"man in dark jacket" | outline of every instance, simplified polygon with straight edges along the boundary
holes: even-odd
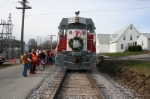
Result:
[[[40,52],[39,58],[43,60],[45,64],[45,60],[46,56],[43,50],[41,54]],[[44,64],[43,67],[44,68],[45,68]]]
[[[31,55],[31,51],[30,49],[27,55],[28,61],[28,69],[32,68],[31,67],[31,60],[30,59]]]

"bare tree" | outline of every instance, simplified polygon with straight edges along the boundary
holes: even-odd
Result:
[[[37,48],[37,41],[36,40],[31,38],[28,42],[29,49],[35,48],[36,50]]]
[[[55,49],[57,45],[57,41],[53,41],[53,43],[52,48]]]
[[[43,45],[41,45],[43,49],[50,49],[50,40],[46,40],[41,44]]]
[[[37,41],[34,39],[30,39],[28,42],[29,49],[35,48],[36,49],[41,50],[45,49],[46,50],[50,50],[51,48],[51,41],[46,39],[44,41],[40,42],[41,43],[37,45]],[[57,41],[53,41],[52,44],[52,49],[55,49],[57,45]]]

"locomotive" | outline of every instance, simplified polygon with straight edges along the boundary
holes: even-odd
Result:
[[[96,37],[95,28],[96,30],[94,23],[91,18],[78,17],[80,12],[78,11],[79,12],[75,12],[75,17],[63,18],[62,19],[59,26],[58,27],[59,30],[58,35],[58,43],[56,47],[56,67],[67,68],[65,69],[72,70],[82,70],[93,69],[96,64]]]

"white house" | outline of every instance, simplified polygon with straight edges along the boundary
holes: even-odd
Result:
[[[150,52],[150,34],[148,33],[141,33],[138,39],[137,40],[137,45],[141,45],[143,50],[149,50]]]
[[[109,46],[110,38],[110,34],[99,34],[101,35],[97,34],[97,38],[99,38],[95,40],[97,40],[96,43],[96,51],[97,53],[102,52],[100,53],[105,53],[109,52]]]
[[[113,34],[97,34],[97,53],[111,53],[120,52],[124,52],[128,45],[130,44],[134,44],[136,45],[137,38],[138,38],[140,34],[136,28],[131,24],[121,29]]]

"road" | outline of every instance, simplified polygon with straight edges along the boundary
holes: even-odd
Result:
[[[20,65],[18,65],[10,67],[4,69],[0,69],[0,99],[25,99],[31,92],[39,87],[45,78],[49,76],[50,74],[54,72],[56,68],[54,67],[56,66],[46,66],[45,70],[44,71],[40,71],[37,67],[38,70],[35,75],[31,76],[29,74],[29,69],[27,75],[29,75],[28,77],[24,77],[22,76],[23,66],[21,63]]]

